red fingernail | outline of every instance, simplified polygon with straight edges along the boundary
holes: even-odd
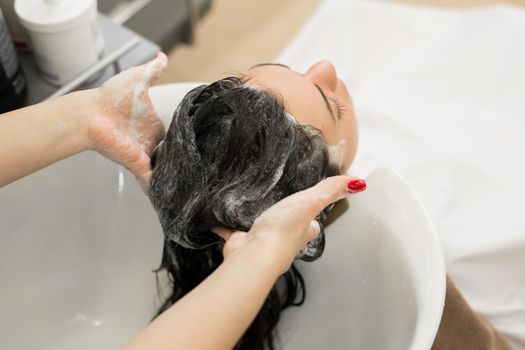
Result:
[[[349,192],[360,192],[365,190],[366,188],[366,184],[365,180],[359,179],[355,179],[348,182],[347,187]]]

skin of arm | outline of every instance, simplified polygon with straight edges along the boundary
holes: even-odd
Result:
[[[225,260],[218,269],[197,287],[160,316],[124,348],[132,349],[231,349],[253,320],[271,288],[281,273],[288,268],[298,251],[319,233],[319,227],[310,223],[323,208],[348,194],[347,183],[351,178],[343,176],[328,179],[309,189],[295,194],[277,203],[266,211],[257,219],[249,232],[234,231],[216,228],[215,232],[226,240],[224,247]],[[155,115],[146,116],[138,129],[148,142],[139,142],[127,135],[131,123],[126,121],[131,106],[126,99],[115,107],[112,99],[121,98],[123,86],[142,76],[145,69],[138,67],[112,79],[101,88],[73,93],[59,98],[5,114],[0,117],[0,185],[4,185],[55,162],[88,149],[97,150],[102,154],[126,166],[147,183],[150,170],[148,152],[156,142],[156,135],[163,132]]]
[[[156,319],[134,339],[125,346],[124,350],[134,350],[149,349],[155,350],[186,349],[210,350],[231,349],[253,320],[277,278],[289,267],[298,251],[319,233],[319,225],[312,224],[312,220],[323,208],[348,194],[347,184],[352,178],[345,176],[338,176],[324,180],[314,187],[297,193],[280,201],[266,211],[257,219],[249,232],[233,231],[227,229],[213,228],[215,232],[226,239],[223,253],[226,259],[210,276]]]
[[[311,188],[284,199],[267,210],[257,219],[249,232],[234,231],[216,228],[215,232],[226,240],[223,253],[226,258],[219,268],[197,287],[160,316],[124,348],[132,349],[231,349],[252,321],[279,275],[288,268],[298,251],[319,233],[319,226],[311,223],[316,215],[325,207],[348,194],[347,184],[351,179],[345,175],[328,179]],[[99,88],[78,92],[1,115],[0,120],[0,187],[60,160],[86,150],[94,150],[128,168],[144,186],[148,183],[151,171],[149,154],[164,135],[162,124],[155,112],[147,94],[148,86],[158,78],[166,66],[166,57],[160,53],[156,59],[145,65],[129,69],[115,76]],[[141,115],[134,116],[133,111],[139,98]]]
[[[269,244],[252,240],[245,245],[238,253],[233,255],[228,259],[211,275],[199,285],[151,323],[142,333],[123,349],[129,350],[150,349],[160,350],[169,349],[231,349],[253,320],[270,290],[282,271],[282,263]]]
[[[276,204],[257,219],[250,232],[225,232],[225,261],[211,276],[152,323],[128,345],[128,349],[164,349],[169,348],[230,349],[250,324],[279,275],[288,267],[297,252],[318,233],[318,228],[312,227],[309,222],[327,205],[346,193],[347,177],[340,177],[290,197]],[[144,184],[148,183],[151,172],[149,154],[164,135],[162,124],[155,112],[147,93],[148,86],[158,78],[166,67],[166,57],[160,53],[155,60],[142,66],[129,69],[115,76],[99,88],[72,93],[65,96],[0,115],[0,187],[56,162],[86,150],[94,150],[128,168]],[[141,108],[139,117],[132,115],[138,100]]]
[[[0,187],[63,159],[88,149],[86,121],[94,107],[93,102],[96,94],[96,90],[87,90],[69,94],[55,99],[3,114],[0,117]]]
[[[86,150],[93,150],[124,166],[134,173],[141,186],[147,184],[151,175],[151,169],[149,156],[164,134],[164,128],[153,107],[148,95],[148,88],[165,70],[168,61],[164,54],[158,53],[155,59],[141,66],[130,68],[115,76],[98,88],[76,92],[64,96],[0,115],[0,187],[65,158]],[[136,106],[140,106],[139,113],[135,112]]]

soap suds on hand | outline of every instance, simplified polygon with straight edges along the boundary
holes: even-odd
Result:
[[[148,107],[142,98],[141,98],[143,94],[148,87],[153,75],[157,73],[162,69],[165,64],[164,60],[160,60],[157,56],[157,58],[149,63],[142,73],[140,81],[136,84],[133,91],[131,115],[132,121],[136,119],[149,112]]]
[[[143,150],[149,147],[150,143],[149,141],[141,140],[142,134],[145,130],[140,130],[138,122],[142,118],[149,117],[152,112],[152,106],[145,99],[145,94],[154,76],[164,69],[167,64],[166,56],[158,54],[155,60],[148,63],[146,67],[141,74],[140,79],[133,88],[133,91],[131,95],[131,102],[130,121],[128,127],[128,134],[130,138],[138,143]]]

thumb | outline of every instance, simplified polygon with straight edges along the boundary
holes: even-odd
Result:
[[[223,249],[223,255],[225,258],[234,251],[241,246],[246,243],[249,238],[248,232],[240,231],[235,231],[227,228],[219,227],[211,227],[210,230],[223,238],[225,242]]]
[[[226,242],[223,249],[223,255],[225,258],[231,253],[236,250],[247,242],[249,238],[249,234],[247,232],[241,231],[236,231],[231,234],[229,238]]]
[[[228,240],[233,233],[235,231],[224,227],[211,227],[210,230],[211,231],[216,234],[218,235],[226,241],[228,241]]]
[[[165,71],[167,67],[168,61],[167,57],[164,53],[159,51],[154,59],[148,63],[144,64],[144,71],[143,75],[144,83],[147,83],[149,87],[156,81],[160,78]]]

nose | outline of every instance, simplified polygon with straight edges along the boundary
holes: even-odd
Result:
[[[337,84],[337,76],[335,68],[333,64],[328,61],[324,60],[316,63],[309,68],[305,75],[311,82],[319,86],[323,89],[327,89],[333,92],[336,88]]]

